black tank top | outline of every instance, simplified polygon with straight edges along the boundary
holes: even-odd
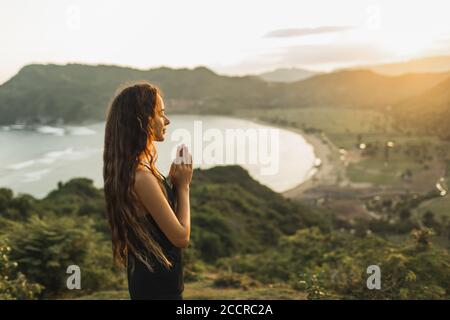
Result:
[[[184,289],[184,285],[182,263],[182,249],[173,245],[163,232],[150,214],[148,214],[149,223],[152,225],[153,232],[151,233],[154,238],[160,245],[166,256],[173,265],[169,270],[151,253],[147,254],[147,260],[154,270],[153,272],[148,269],[147,266],[138,259],[131,253],[128,254],[129,263],[127,267],[129,292],[131,299],[152,299],[163,298],[172,296],[180,298]],[[174,203],[174,193],[165,176],[164,183],[168,198],[168,202],[175,212]]]

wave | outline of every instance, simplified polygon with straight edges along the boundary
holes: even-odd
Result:
[[[49,165],[53,163],[59,159],[71,161],[84,159],[89,157],[94,154],[101,153],[102,148],[87,148],[76,150],[72,147],[61,150],[51,151],[46,153],[40,158],[29,160],[11,165],[9,165],[6,169],[19,170],[32,166],[41,164],[45,165]]]
[[[91,129],[87,127],[67,127],[66,129],[69,134],[72,135],[81,136],[88,135],[92,135],[96,134],[96,131]]]
[[[52,159],[56,159],[61,157],[65,155],[69,155],[69,154],[73,153],[73,149],[74,148],[70,147],[63,150],[51,151],[44,154],[44,159],[47,158]]]
[[[11,165],[6,168],[16,170],[22,169],[28,167],[32,165],[37,161],[35,160],[30,160],[26,161],[12,165]]]
[[[11,165],[10,165],[6,168],[14,170],[19,170],[32,166],[36,164],[50,164],[54,162],[59,158],[66,155],[66,156],[72,154],[73,152],[73,148],[68,148],[64,150],[54,151],[53,151],[46,153],[42,158],[34,159],[29,160]]]
[[[49,164],[55,162],[57,159],[64,158],[63,160],[68,160],[70,161],[83,159],[88,157],[93,154],[100,152],[102,150],[99,148],[92,148],[74,149],[72,146],[63,150],[56,151],[52,151],[45,154],[43,158],[39,159],[38,162],[43,163]]]
[[[36,131],[43,134],[50,134],[59,136],[63,136],[65,134],[65,130],[64,128],[48,126],[41,126],[36,128]]]

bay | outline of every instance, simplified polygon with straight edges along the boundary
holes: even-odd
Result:
[[[157,166],[163,174],[167,175],[171,162],[174,157],[176,146],[183,142],[187,144],[193,156],[195,168],[208,168],[218,165],[238,164],[245,168],[253,178],[277,192],[282,192],[296,186],[309,178],[314,172],[315,155],[313,147],[298,133],[268,126],[246,120],[220,116],[180,115],[173,115],[169,117],[171,121],[167,131],[165,141],[156,143],[158,154]],[[83,126],[73,126],[55,127],[43,126],[30,131],[16,126],[2,127],[0,131],[0,187],[10,188],[16,193],[27,193],[39,198],[44,197],[47,193],[56,188],[59,181],[65,182],[75,177],[86,177],[92,179],[96,187],[103,187],[102,169],[103,165],[104,122]],[[230,149],[234,149],[234,156],[230,156]],[[256,161],[251,162],[252,154]]]

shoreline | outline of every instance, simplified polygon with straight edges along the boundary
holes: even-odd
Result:
[[[342,170],[333,158],[333,153],[337,155],[338,153],[338,148],[324,135],[313,133],[307,133],[297,127],[283,126],[265,121],[256,118],[244,116],[240,117],[232,114],[232,118],[248,120],[261,125],[270,126],[296,133],[302,136],[306,142],[312,146],[316,159],[320,159],[321,163],[319,167],[313,167],[310,169],[316,171],[305,180],[297,185],[287,190],[280,192],[284,197],[288,198],[297,199],[301,198],[306,191],[319,186],[328,185],[336,185],[339,180],[339,174]]]
[[[304,197],[305,192],[316,187],[327,185],[336,185],[338,168],[341,163],[335,160],[333,155],[337,155],[338,150],[329,140],[326,136],[319,133],[307,133],[299,128],[275,124],[268,121],[264,121],[255,117],[242,115],[225,115],[223,116],[240,120],[246,120],[258,124],[286,130],[301,135],[305,141],[312,146],[315,159],[320,159],[320,166],[313,166],[307,171],[303,181],[296,184],[292,187],[286,190],[278,192],[274,190],[276,192],[287,198],[298,199]],[[81,127],[85,125],[84,123],[78,125]],[[41,198],[46,195],[37,197],[37,198]]]
[[[308,190],[321,185],[326,185],[335,184],[338,179],[338,169],[336,164],[332,159],[333,151],[337,149],[334,145],[330,147],[329,139],[325,138],[327,142],[325,143],[320,135],[311,133],[307,133],[297,128],[287,127],[286,130],[290,130],[303,136],[306,142],[312,145],[316,159],[320,159],[321,162],[319,167],[312,167],[316,168],[316,172],[307,179],[291,189],[282,192],[283,196],[290,198],[300,198]]]

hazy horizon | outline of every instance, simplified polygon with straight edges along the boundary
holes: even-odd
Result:
[[[219,2],[196,1],[187,3],[176,1],[134,1],[134,5],[124,6],[118,1],[101,1],[90,3],[77,0],[53,2],[48,0],[38,2],[22,0],[8,3],[2,2],[0,13],[0,28],[2,43],[0,67],[0,83],[4,83],[25,65],[33,63],[51,63],[62,64],[71,63],[116,65],[142,69],[151,69],[163,66],[174,68],[193,68],[197,66],[204,66],[220,74],[227,75],[257,74],[280,68],[300,68],[315,71],[328,71],[347,67],[403,61],[430,56],[450,55],[450,27],[446,15],[449,4],[442,0],[413,2],[398,1],[394,3],[387,1],[350,0],[337,3],[325,0],[307,4],[299,4],[294,1],[247,1],[243,3],[235,1]]]

